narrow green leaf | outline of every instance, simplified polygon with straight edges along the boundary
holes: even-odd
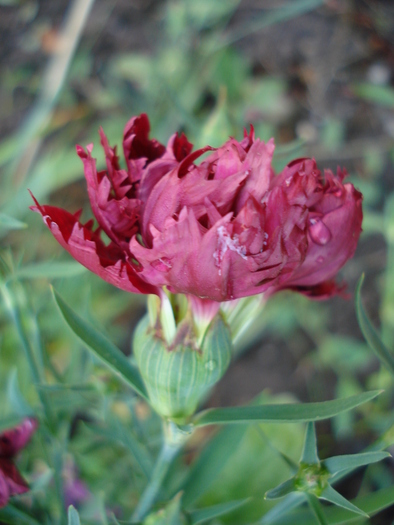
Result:
[[[66,322],[73,331],[95,354],[141,396],[147,399],[146,391],[138,369],[132,365],[123,353],[108,339],[91,325],[76,314],[67,304],[55,290],[53,290],[54,297],[59,308]]]
[[[328,525],[328,522],[325,515],[321,505],[319,501],[313,494],[307,493],[305,495],[307,499],[309,505],[319,524],[320,525]]]
[[[318,464],[319,460],[317,447],[317,443],[315,427],[314,423],[308,423],[306,430],[304,446],[301,459],[301,463],[312,464]]]
[[[4,508],[0,508],[0,522],[12,525],[40,525],[40,522],[37,521],[24,512],[15,507],[9,504]]]
[[[203,411],[196,415],[193,422],[197,426],[201,426],[215,424],[221,424],[263,422],[300,422],[317,421],[333,417],[341,413],[352,409],[371,400],[382,392],[377,390],[363,393],[345,398],[330,401],[299,404],[284,404],[251,406],[211,409]]]
[[[76,509],[71,505],[68,508],[68,525],[81,525],[79,515]]]
[[[224,142],[225,142],[232,131],[228,114],[228,109],[226,101],[227,97],[227,92],[225,87],[220,87],[219,94],[216,106],[211,113],[205,124],[202,128],[200,133],[198,146],[204,147],[207,143],[215,147],[219,147]]]
[[[316,525],[316,518],[307,510],[299,510],[292,512],[282,512],[272,519],[266,520],[267,516],[273,516],[273,512],[280,506],[286,509],[286,503],[296,496],[300,496],[297,501],[301,503],[304,501],[303,495],[293,493],[284,500],[280,502],[272,509],[266,513],[258,525],[293,525],[297,524],[308,525]],[[394,487],[393,486],[379,490],[371,494],[359,496],[351,502],[364,511],[370,516],[372,516],[394,504]],[[350,522],[354,523],[355,517],[354,513],[340,507],[329,506],[324,509],[328,524],[333,525],[342,524]]]
[[[213,482],[218,476],[226,464],[233,450],[238,446],[242,439],[247,428],[246,426],[241,425],[233,428],[226,428],[214,437],[203,450],[197,459],[192,465],[185,480],[180,489],[184,491],[183,500],[183,506],[187,509],[203,495],[210,487]]]
[[[153,514],[150,514],[148,518],[143,522],[150,525],[182,525],[183,521],[181,515],[181,493],[168,503],[165,508]]]
[[[237,28],[225,39],[224,38],[220,47],[233,43],[256,31],[263,29],[265,27],[269,27],[275,24],[290,20],[307,12],[317,8],[323,3],[323,0],[302,0],[294,1],[285,3],[279,7],[268,12],[265,12],[260,16],[254,18],[253,23],[248,22],[248,23]]]
[[[265,499],[270,500],[280,498],[285,496],[290,493],[295,491],[295,483],[294,478],[290,478],[276,487],[266,492],[265,497]]]
[[[387,86],[381,86],[373,84],[363,83],[353,85],[353,89],[356,94],[360,97],[374,103],[384,106],[390,107],[394,108],[394,88]]]
[[[14,412],[23,417],[30,416],[34,415],[34,412],[27,402],[24,398],[20,390],[18,382],[17,374],[17,370],[14,368],[10,373],[10,375],[7,386],[7,399]]]
[[[350,469],[352,470],[362,466],[377,462],[392,456],[387,452],[369,452],[357,454],[337,456],[329,458],[323,461],[323,463],[330,473],[334,474],[343,470]]]
[[[39,278],[52,279],[73,277],[85,273],[86,269],[82,265],[75,262],[49,261],[50,262],[36,263],[32,264],[16,269],[12,277],[32,279]]]
[[[6,230],[4,231],[19,229],[23,229],[27,227],[27,224],[24,223],[10,216],[0,212],[0,230]]]
[[[315,524],[315,520],[309,519],[309,515],[302,511],[295,511],[291,513],[290,511],[297,508],[304,500],[302,494],[298,493],[291,493],[286,498],[279,502],[265,514],[258,525],[293,525],[293,523],[301,523],[304,525]],[[364,495],[354,500],[355,504],[370,515],[372,515],[381,510],[394,503],[394,486],[389,489],[383,489],[371,495]],[[386,448],[390,447],[394,442],[394,424],[386,433],[373,444],[370,448],[376,451],[382,451]],[[337,508],[331,508],[327,509],[327,516],[340,516],[337,521],[330,518],[328,523],[341,523],[348,520],[344,519],[350,515],[349,511]],[[330,481],[333,484],[342,479],[350,472],[345,470],[335,474]],[[289,521],[288,515],[291,517]],[[297,518],[302,515],[300,519]]]
[[[229,513],[236,509],[240,508],[248,502],[251,498],[244,498],[246,499],[230,501],[220,504],[215,505],[194,511],[190,513],[189,517],[190,521],[190,525],[197,525],[211,520],[218,517]]]
[[[361,290],[364,279],[364,275],[362,275],[359,280],[356,288],[355,299],[355,305],[359,326],[366,340],[371,348],[384,365],[389,369],[392,374],[394,374],[394,357],[383,343],[369,319],[362,305],[361,298]]]
[[[332,503],[337,506],[344,508],[354,513],[359,514],[368,518],[368,514],[367,514],[349,501],[340,494],[329,484],[323,491],[319,497],[327,501]]]
[[[282,518],[287,519],[287,516],[293,515],[289,512],[305,501],[304,493],[294,492],[288,495],[285,499],[279,502],[263,516],[258,525],[273,525],[281,522]],[[292,523],[299,523],[294,521]]]

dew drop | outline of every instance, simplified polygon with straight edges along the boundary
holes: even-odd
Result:
[[[311,238],[313,242],[320,245],[324,245],[328,243],[331,239],[331,233],[327,226],[320,219],[312,218],[309,221],[309,231]]]
[[[322,264],[324,261],[324,257],[320,256],[316,259],[316,261],[317,263]]]
[[[213,371],[217,366],[217,365],[216,361],[212,360],[210,360],[205,363],[205,368],[210,371]]]
[[[166,272],[170,270],[172,267],[172,265],[169,259],[165,257],[159,259],[152,262],[151,265],[157,270],[162,272]]]
[[[335,197],[341,198],[343,194],[343,191],[339,186],[334,193]]]

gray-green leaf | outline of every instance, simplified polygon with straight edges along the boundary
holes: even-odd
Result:
[[[392,456],[387,452],[369,452],[358,454],[346,455],[331,457],[323,461],[323,463],[327,469],[332,475],[343,470],[351,469],[352,470],[357,468],[363,466],[380,461],[386,458]]]
[[[345,398],[322,402],[285,404],[249,406],[211,409],[203,411],[196,415],[193,422],[197,426],[216,424],[244,423],[263,422],[276,422],[280,423],[289,422],[300,422],[317,421],[330,418],[354,408],[371,400],[382,392],[377,390],[363,393]]]
[[[231,501],[215,505],[201,509],[191,512],[189,517],[190,521],[190,525],[196,525],[201,524],[223,515],[227,514],[240,507],[246,504],[249,500],[249,497],[244,499]]]
[[[109,340],[95,328],[76,314],[67,304],[55,290],[53,290],[55,300],[66,322],[73,331],[95,354],[121,378],[139,394],[147,400],[146,390],[139,372],[137,368],[131,364],[124,354]]]
[[[360,328],[367,342],[376,355],[385,366],[389,369],[392,374],[394,374],[394,357],[384,344],[370,321],[362,305],[361,298],[361,290],[364,279],[364,275],[362,275],[358,282],[355,295],[355,304],[357,316]]]
[[[79,515],[76,509],[71,505],[68,508],[68,525],[81,525]]]

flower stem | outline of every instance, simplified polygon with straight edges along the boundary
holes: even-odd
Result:
[[[313,512],[318,524],[321,525],[328,525],[328,523],[318,498],[311,494],[307,493],[306,492],[306,497],[309,505],[310,507]]]
[[[163,443],[154,468],[151,479],[145,489],[132,517],[132,521],[141,521],[149,512],[154,504],[159,493],[166,475],[172,463],[188,437],[190,433],[185,432],[172,422],[163,422],[164,429],[163,436]]]

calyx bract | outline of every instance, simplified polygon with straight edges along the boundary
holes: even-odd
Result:
[[[232,346],[230,331],[220,314],[217,314],[208,327],[200,344],[198,346],[198,337],[194,334],[194,330],[191,320],[186,318],[178,325],[174,340],[170,345],[157,328],[152,326],[148,314],[141,320],[136,330],[133,343],[134,354],[149,395],[151,405],[161,416],[179,423],[186,423],[188,418],[192,415],[211,387],[223,376],[231,360]]]

